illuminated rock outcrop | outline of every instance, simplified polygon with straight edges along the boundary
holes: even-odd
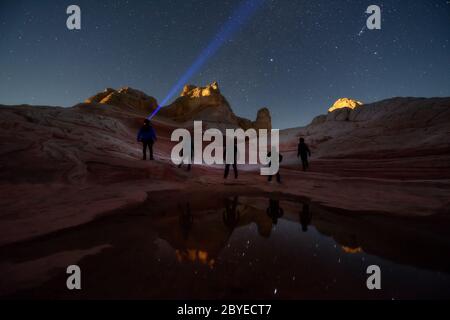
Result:
[[[160,117],[167,118],[182,123],[191,122],[195,120],[202,120],[210,127],[222,128],[267,129],[272,129],[270,110],[266,108],[260,109],[257,114],[256,120],[254,121],[236,116],[227,100],[221,93],[219,86],[216,81],[204,87],[192,85],[185,85],[179,97],[171,104],[162,108],[157,115]],[[85,104],[92,110],[92,104],[110,106],[114,106],[127,111],[144,115],[148,115],[155,110],[158,106],[157,100],[141,91],[127,87],[116,90],[109,88],[85,100]]]
[[[197,87],[193,85],[185,85],[181,94],[181,98],[186,96],[192,98],[208,97],[211,96],[216,95],[220,95],[220,91],[217,82],[213,82],[213,83],[205,87]]]
[[[359,101],[353,99],[345,98],[341,98],[336,101],[331,108],[329,108],[328,112],[332,112],[339,109],[345,108],[354,109],[358,107],[363,105],[363,103]]]
[[[204,87],[192,85],[186,85],[183,89],[179,97],[173,103],[166,107],[162,108],[159,114],[172,119],[178,122],[186,122],[194,120],[201,120],[208,123],[212,127],[220,128],[225,127],[229,128],[238,127],[245,129],[253,128],[256,129],[272,129],[270,110],[264,107],[258,111],[256,120],[254,121],[236,116],[226,98],[221,93],[219,86],[216,81]]]
[[[150,113],[157,108],[157,103],[156,99],[138,90],[133,89],[128,87],[124,87],[117,90],[110,88],[105,89],[104,91],[97,94],[85,100],[85,103],[93,103],[116,106],[120,108],[129,109],[146,113]]]

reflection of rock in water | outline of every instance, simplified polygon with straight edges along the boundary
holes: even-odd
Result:
[[[350,215],[338,213],[332,210],[310,205],[307,201],[299,202],[296,198],[292,199],[280,197],[252,197],[240,196],[237,205],[233,196],[224,199],[220,196],[210,196],[207,202],[202,198],[195,202],[196,214],[204,219],[196,226],[194,239],[188,241],[190,248],[207,252],[209,257],[215,259],[226,244],[231,235],[230,230],[234,230],[241,226],[253,223],[257,224],[258,234],[263,237],[269,238],[274,225],[282,218],[293,221],[297,220],[303,231],[307,230],[309,225],[313,225],[320,233],[330,236],[340,244],[343,252],[353,254],[364,252],[382,257],[398,263],[450,272],[450,259],[441,259],[442,253],[450,251],[450,238],[446,232],[449,221],[437,223],[429,218],[403,219],[377,215]],[[176,240],[177,236],[165,232],[165,239],[175,248],[182,248],[184,243]],[[232,220],[225,222],[219,219],[228,210]],[[233,221],[234,209],[239,217],[239,222],[229,229]],[[207,212],[216,212],[216,219],[213,214],[207,218]],[[431,221],[423,225],[420,221]],[[298,218],[295,218],[295,212],[298,212]],[[206,210],[203,215],[201,210]]]
[[[354,248],[346,246],[343,246],[341,247],[344,252],[348,254],[351,254],[362,253],[363,251],[361,247],[358,247]]]
[[[0,275],[5,261],[10,262],[9,267],[20,264],[34,268],[36,261],[47,262],[53,278],[36,279],[26,284],[18,273],[8,280],[9,292],[14,288],[14,283],[21,283],[23,289],[13,297],[66,298],[169,298],[175,299],[220,297],[223,292],[229,293],[231,297],[266,297],[261,289],[265,287],[264,275],[277,273],[283,275],[283,268],[293,268],[297,271],[305,261],[318,268],[307,277],[313,282],[300,290],[306,297],[330,266],[322,261],[302,260],[313,254],[304,244],[311,241],[308,235],[318,236],[317,232],[333,237],[342,248],[342,252],[354,254],[371,254],[405,264],[449,272],[449,261],[444,254],[449,251],[448,221],[439,223],[427,220],[395,219],[383,216],[350,215],[319,207],[312,204],[306,206],[297,199],[276,195],[238,196],[209,193],[207,198],[204,193],[172,194],[177,201],[167,201],[167,193],[155,193],[145,205],[131,209],[127,209],[89,224],[32,241],[0,248]],[[84,271],[83,286],[90,289],[69,293],[61,283],[65,283],[66,273],[59,265],[53,265],[51,257],[64,252],[87,250],[98,247],[105,248],[94,255],[69,257],[67,264],[78,264]],[[263,240],[264,246],[255,248],[251,259],[265,257],[258,266],[258,276],[253,270],[239,264],[236,268],[243,272],[237,276],[228,268],[236,263],[230,251],[223,251],[233,236],[238,237],[230,241],[242,251],[248,237],[252,239],[252,243]],[[286,227],[299,222],[299,214],[308,216],[302,220],[314,223],[309,233],[299,233],[297,225],[290,229]],[[240,293],[226,291],[233,280],[253,283]],[[273,225],[268,209],[278,214],[284,214],[277,228],[281,232],[271,234]],[[275,271],[272,263],[275,255],[284,255],[286,263],[277,265]],[[255,224],[259,235],[267,238],[272,235],[270,240],[260,238],[252,228],[244,228]],[[296,286],[289,297],[295,297],[300,292]],[[210,282],[198,281],[197,274]],[[292,234],[283,232],[289,229]]]
[[[259,197],[233,196],[227,197],[211,195],[206,202],[203,196],[190,202],[195,211],[196,222],[190,237],[187,241],[180,235],[169,221],[165,220],[166,224],[158,224],[159,236],[163,238],[178,250],[193,250],[197,252],[205,252],[208,260],[215,260],[229,240],[234,230],[253,223],[257,225],[258,234],[266,239],[270,237],[273,225],[277,224],[281,217],[291,221],[298,221],[303,231],[312,225],[322,234],[333,237],[336,242],[341,245],[342,251],[349,254],[366,253],[376,255],[398,263],[450,272],[450,260],[441,259],[442,254],[450,249],[450,237],[445,232],[449,222],[442,223],[440,231],[435,228],[440,223],[430,222],[427,226],[420,223],[421,219],[404,219],[373,215],[349,215],[336,212],[293,199],[279,197]],[[188,258],[183,261],[201,260],[199,254],[185,253],[185,257],[197,256],[197,259]],[[423,220],[428,222],[430,217]]]
[[[186,231],[186,218],[178,220],[183,222],[183,228],[175,228],[176,221],[175,217],[167,217],[155,221],[155,227],[160,237],[168,242],[175,250],[176,257],[179,262],[196,262],[213,267],[215,261],[233,233],[237,228],[254,223],[257,225],[258,233],[265,237],[269,237],[272,226],[272,221],[265,215],[263,211],[246,203],[242,203],[237,195],[227,196],[215,195],[207,198],[195,196],[189,197],[189,207],[192,212],[192,221],[196,223],[189,223],[189,232]],[[171,212],[173,207],[178,205],[170,202],[165,202],[163,211],[167,212]]]
[[[450,250],[450,237],[448,232],[450,224],[450,219],[441,217],[401,218],[375,214],[371,215],[340,214],[328,209],[314,207],[314,225],[319,232],[332,238],[342,246],[342,250],[347,253],[358,253],[363,252],[390,260],[397,263],[450,273],[450,259],[444,257]]]

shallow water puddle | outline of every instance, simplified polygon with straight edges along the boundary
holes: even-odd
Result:
[[[224,194],[211,191],[183,193],[157,193],[150,195],[150,200],[141,207],[126,209],[83,226],[63,231],[36,240],[0,248],[1,295],[11,297],[64,298],[146,298],[197,299],[220,298],[289,299],[340,298],[389,299],[450,297],[450,270],[448,222],[437,218],[400,219],[378,214],[349,213],[318,206],[307,201],[277,194]],[[66,289],[66,271],[54,257],[64,253],[65,264],[78,264],[82,271],[82,291],[70,291]],[[366,285],[366,268],[372,264],[381,267],[381,290],[369,291]],[[23,268],[25,264],[27,272],[11,272],[15,266]]]

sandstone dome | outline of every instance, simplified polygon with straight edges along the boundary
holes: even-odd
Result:
[[[129,87],[124,87],[117,90],[110,88],[105,89],[103,92],[98,93],[91,97],[85,100],[85,103],[90,104],[98,104],[109,105],[117,107],[125,110],[129,110],[141,112],[145,114],[151,112],[157,108],[158,106],[157,100],[153,97],[149,96],[143,92]]]
[[[358,107],[363,105],[363,103],[359,101],[353,99],[347,98],[341,98],[336,101],[331,108],[329,108],[328,112],[332,112],[339,109],[345,108],[354,109]]]

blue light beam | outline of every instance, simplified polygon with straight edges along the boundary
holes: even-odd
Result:
[[[231,17],[229,17],[227,22],[221,27],[208,46],[204,49],[203,49],[194,62],[185,72],[176,84],[172,88],[167,95],[148,118],[150,120],[158,113],[160,109],[168,103],[172,97],[180,91],[193,75],[197,73],[202,66],[217,52],[220,47],[250,19],[261,5],[266,1],[264,0],[243,0],[240,4]]]

